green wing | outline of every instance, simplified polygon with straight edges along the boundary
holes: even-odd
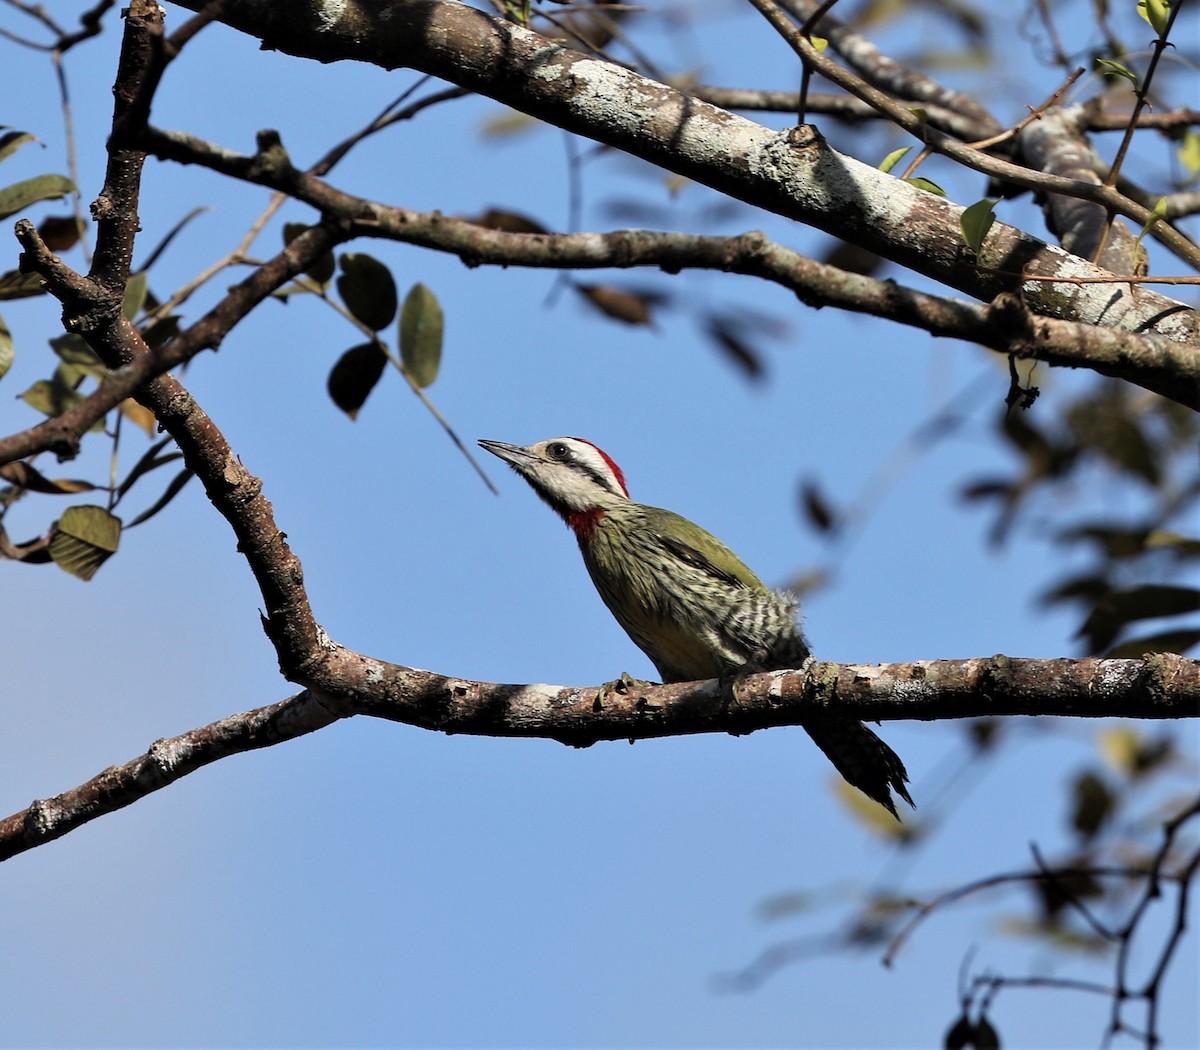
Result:
[[[656,538],[661,545],[678,559],[707,574],[732,586],[743,586],[753,590],[768,590],[762,582],[732,551],[706,530],[673,512],[653,508],[655,513],[651,516]]]

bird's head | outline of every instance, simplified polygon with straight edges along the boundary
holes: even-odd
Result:
[[[589,441],[573,437],[560,437],[525,447],[498,441],[480,440],[480,446],[505,461],[530,484],[540,497],[552,507],[582,539],[586,536],[605,511],[630,499],[622,471],[608,455]]]

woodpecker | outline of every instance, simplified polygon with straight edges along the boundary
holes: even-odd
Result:
[[[797,620],[797,603],[791,595],[769,589],[731,550],[703,528],[670,511],[632,501],[621,469],[605,452],[587,440],[563,436],[526,447],[484,439],[478,444],[510,465],[565,522],[576,537],[586,568],[603,601],[628,635],[655,665],[664,683],[695,681],[770,670],[801,668],[812,656]],[[845,779],[899,819],[891,791],[914,805],[906,787],[908,777],[901,759],[865,725],[846,715],[829,714],[803,722],[804,728]]]

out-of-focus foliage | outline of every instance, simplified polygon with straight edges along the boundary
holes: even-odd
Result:
[[[964,499],[992,509],[991,541],[1002,544],[1016,528],[1033,530],[1062,549],[1070,570],[1043,590],[1040,601],[1046,606],[1072,604],[1082,611],[1078,635],[1082,654],[1135,657],[1151,652],[1187,653],[1200,642],[1200,589],[1176,582],[1193,575],[1200,558],[1200,456],[1200,419],[1179,405],[1113,381],[1097,380],[1089,392],[1065,400],[1057,413],[1008,411],[998,422],[997,431],[1016,461],[1012,474],[971,479],[963,488]]]

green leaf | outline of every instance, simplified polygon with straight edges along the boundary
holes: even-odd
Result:
[[[10,370],[15,356],[15,348],[8,328],[2,317],[0,317],[0,379]]]
[[[399,342],[401,359],[407,373],[419,387],[424,388],[433,383],[438,374],[443,346],[444,314],[435,294],[423,283],[416,283],[408,293],[401,312],[399,328]]]
[[[132,320],[138,315],[146,301],[148,289],[148,274],[144,271],[129,275],[124,292],[122,306],[122,312],[127,320]]]
[[[541,129],[547,126],[536,118],[514,110],[505,108],[487,118],[482,122],[481,133],[486,138],[508,138],[520,133]]]
[[[71,366],[81,374],[99,378],[105,376],[108,371],[99,358],[82,337],[73,333],[67,333],[49,340],[50,346],[63,363]]]
[[[895,150],[888,154],[879,166],[879,170],[884,173],[890,173],[898,162],[907,154],[911,151],[912,147],[904,147]]]
[[[384,264],[366,253],[347,253],[340,257],[341,273],[337,279],[337,289],[346,307],[355,318],[372,331],[380,331],[391,323],[396,314],[398,295],[395,282],[389,270]]]
[[[985,198],[967,207],[960,218],[960,225],[965,243],[978,255],[981,250],[983,242],[995,220],[994,209],[997,201]]]
[[[304,272],[321,286],[327,285],[335,271],[335,260],[332,252],[326,252],[317,258],[312,265]],[[303,223],[286,223],[283,230],[284,245],[289,245],[299,236],[311,227]]]
[[[51,559],[67,572],[84,580],[90,580],[103,562],[118,550],[122,521],[103,507],[90,505],[68,508],[57,524],[48,546]]]
[[[45,287],[43,279],[38,273],[22,273],[16,270],[11,270],[0,274],[0,300],[11,300],[30,297],[45,294]]]
[[[1200,175],[1200,133],[1193,129],[1189,129],[1182,138],[1182,143],[1178,149],[1177,154],[1179,160],[1188,173],[1190,181]]]
[[[327,381],[327,389],[331,398],[338,407],[354,420],[368,396],[380,378],[386,365],[387,357],[380,343],[373,341],[349,349],[340,358],[331,371]]]
[[[1086,771],[1076,776],[1071,785],[1073,799],[1071,820],[1074,830],[1085,840],[1090,840],[1098,833],[1116,811],[1117,799],[1104,780],[1097,773]]]
[[[20,395],[20,399],[31,407],[49,417],[55,417],[83,400],[83,396],[60,381],[48,380],[39,380]]]
[[[1135,73],[1121,63],[1113,60],[1097,58],[1096,63],[1105,74],[1113,75],[1123,77],[1127,79],[1133,84],[1135,88],[1138,86],[1138,79]]]
[[[134,398],[125,398],[118,407],[121,416],[144,431],[149,438],[153,438],[158,431],[158,422],[152,411],[139,403]]]
[[[1103,613],[1123,623],[1139,620],[1182,615],[1200,610],[1200,589],[1170,584],[1145,584],[1116,590],[1105,597]]]
[[[1125,641],[1107,650],[1104,656],[1115,659],[1142,659],[1149,655],[1160,653],[1168,653],[1184,655],[1200,643],[1200,629],[1190,628],[1178,630],[1162,632]]]
[[[1149,217],[1137,237],[1135,242],[1135,246],[1140,246],[1141,242],[1157,222],[1166,218],[1168,205],[1167,197],[1159,197],[1153,208]]]
[[[919,189],[941,197],[947,197],[945,190],[931,180],[918,176],[905,179],[903,181]]]
[[[29,133],[12,130],[0,135],[0,161],[5,160],[24,144],[35,141],[35,137]]]
[[[866,796],[843,780],[831,781],[834,793],[861,825],[871,832],[886,840],[899,844],[912,844],[923,834],[923,829],[913,820],[902,824],[881,805]]]
[[[1170,6],[1168,0],[1138,0],[1137,6],[1138,14],[1151,25],[1161,39],[1165,34],[1170,14]]]
[[[61,175],[47,174],[13,184],[0,190],[0,219],[6,218],[23,210],[38,201],[50,199],[59,199],[75,191],[75,186],[70,180]]]

